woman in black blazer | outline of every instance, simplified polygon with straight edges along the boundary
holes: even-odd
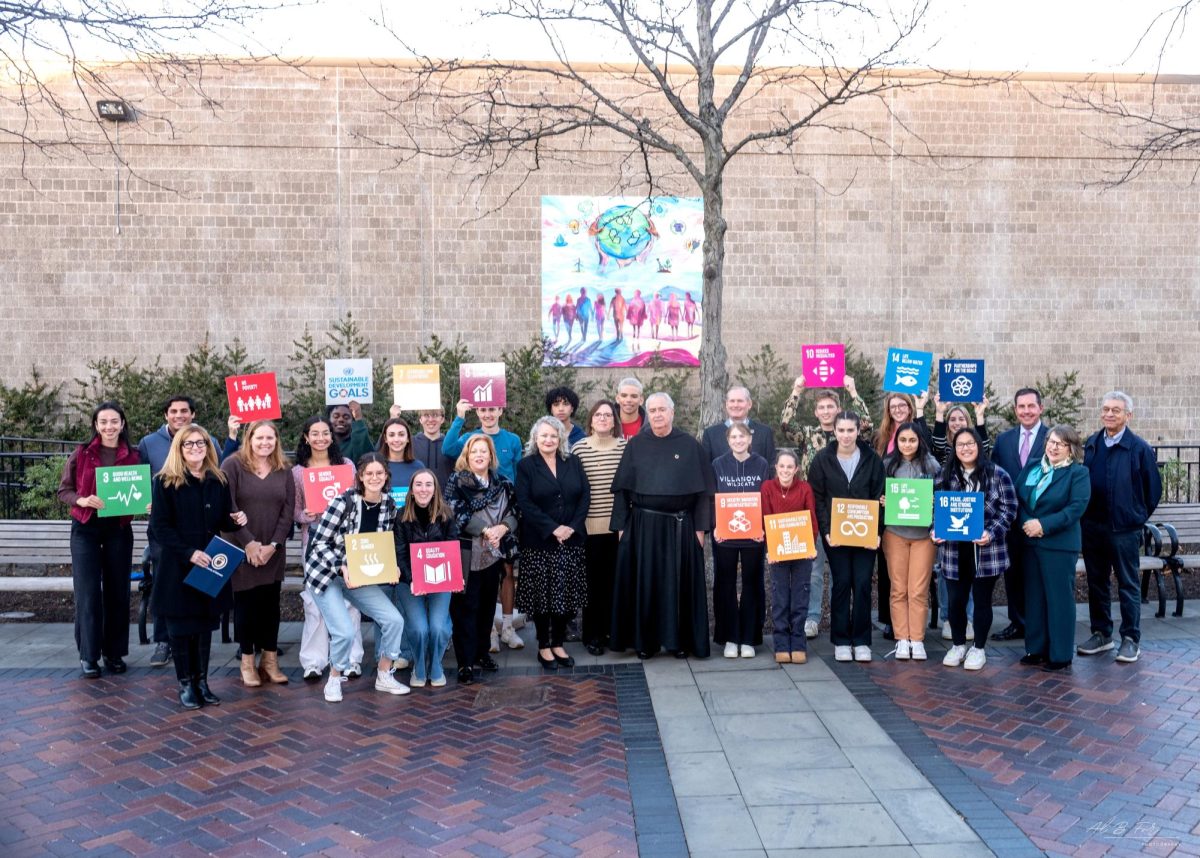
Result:
[[[1083,465],[1083,450],[1080,435],[1070,426],[1057,425],[1047,435],[1044,456],[1039,460],[1030,459],[1016,481],[1026,578],[1025,628],[1026,654],[1020,661],[1026,665],[1041,665],[1048,670],[1060,670],[1070,666],[1074,650],[1075,609],[1074,588],[1076,561],[1081,549],[1081,518],[1090,500],[1090,473]]]
[[[866,444],[859,441],[859,415],[844,410],[835,417],[835,444],[827,446],[814,457],[809,469],[808,480],[813,490],[820,532],[825,541],[831,574],[831,638],[835,648],[835,659],[839,661],[871,661],[871,576],[879,544],[878,529],[875,534],[875,548],[867,548],[839,545],[838,535],[831,530],[831,506],[834,498],[869,500],[877,501],[883,496],[885,485],[884,469],[880,457]]]
[[[518,580],[517,608],[533,618],[537,630],[539,663],[548,670],[574,666],[574,661],[563,648],[567,623],[586,602],[585,521],[590,502],[590,487],[579,459],[568,453],[568,439],[562,423],[552,416],[544,416],[533,425],[525,456],[516,467],[516,497],[520,517],[520,576]]]

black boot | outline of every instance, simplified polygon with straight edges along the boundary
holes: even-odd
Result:
[[[199,709],[202,705],[201,699],[195,686],[190,680],[180,681],[179,698],[182,707],[186,710],[192,710]]]
[[[220,699],[210,689],[207,682],[211,649],[211,636],[203,636],[199,643],[199,674],[192,677],[200,698],[204,704],[216,706],[220,705]]]

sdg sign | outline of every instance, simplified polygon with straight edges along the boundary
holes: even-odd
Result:
[[[929,352],[892,348],[888,352],[883,389],[886,391],[907,393],[918,396],[928,388],[932,368],[933,354]]]
[[[326,404],[345,404],[352,400],[362,404],[371,404],[373,400],[373,374],[372,361],[368,359],[337,359],[325,361],[325,370]]]
[[[952,358],[939,361],[939,396],[943,402],[963,402],[976,403],[982,401],[984,393],[984,374],[985,364],[984,360],[961,360]]]

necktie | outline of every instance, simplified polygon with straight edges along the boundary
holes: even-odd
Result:
[[[1019,456],[1022,467],[1026,464],[1030,452],[1031,440],[1031,431],[1022,429],[1022,440],[1019,452]]]

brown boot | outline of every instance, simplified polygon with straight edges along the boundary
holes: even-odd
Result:
[[[807,660],[806,652],[800,651],[793,651],[791,654],[791,663],[796,664],[805,664]]]
[[[780,651],[775,653],[775,659],[776,663],[783,664],[790,663],[792,660],[790,654],[787,652]]]
[[[269,651],[263,650],[261,660],[260,674],[267,682],[278,684],[287,684],[289,680],[287,676],[280,671],[278,664],[278,655],[277,651]]]
[[[246,687],[258,687],[262,684],[255,666],[255,659],[253,653],[241,655],[240,668],[241,680]]]

